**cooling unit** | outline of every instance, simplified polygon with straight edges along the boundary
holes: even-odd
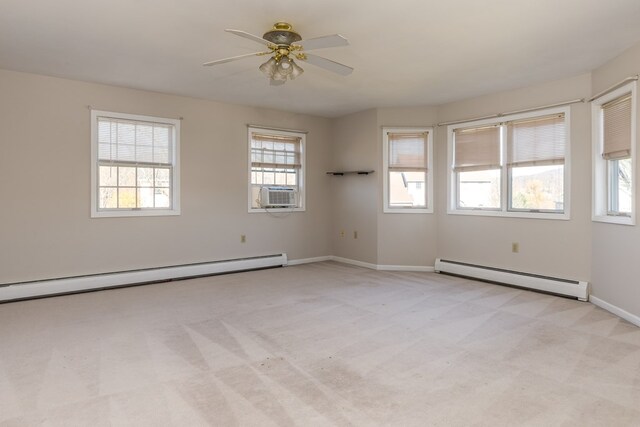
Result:
[[[270,186],[270,187],[261,187],[260,201],[261,207],[267,208],[272,207],[296,207],[296,190],[288,187],[278,187]]]

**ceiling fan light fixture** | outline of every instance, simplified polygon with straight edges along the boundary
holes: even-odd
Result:
[[[285,76],[287,76],[292,73],[293,69],[292,65],[293,61],[288,56],[282,57],[278,63],[277,72]]]
[[[291,61],[291,66],[292,70],[290,74],[290,79],[294,79],[300,75],[305,71],[292,60]]]
[[[261,65],[260,65],[259,69],[267,76],[271,78],[277,70],[277,61],[272,56],[270,59]]]
[[[278,81],[286,81],[287,79],[287,75],[280,73],[278,68],[276,68],[270,77],[272,79]]]

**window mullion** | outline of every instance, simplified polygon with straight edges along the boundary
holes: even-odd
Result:
[[[508,168],[506,164],[507,152],[506,153],[507,145],[507,132],[506,125],[502,124],[500,126],[500,148],[501,184],[500,186],[501,190],[501,194],[500,199],[501,203],[500,210],[504,212],[508,210],[508,199],[510,196],[511,187],[510,182],[510,177],[508,172]]]

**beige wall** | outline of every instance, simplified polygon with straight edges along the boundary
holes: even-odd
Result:
[[[433,266],[436,255],[437,224],[435,214],[419,214],[383,213],[383,177],[381,173],[377,177],[379,200],[377,208],[378,248],[378,264],[387,265]],[[417,107],[413,108],[384,108],[378,110],[376,150],[379,154],[377,168],[382,173],[382,127],[428,127],[435,124],[437,120],[437,109],[433,107]],[[434,161],[434,169],[438,169],[439,165]]]
[[[639,225],[629,226],[594,222],[592,226],[593,237],[592,241],[593,253],[591,269],[592,292],[594,296],[640,317],[640,264],[637,259],[640,252],[640,229]],[[640,43],[603,66],[593,71],[592,76],[592,92],[595,94],[640,71]],[[640,176],[636,171],[636,212],[639,206],[638,180]],[[635,121],[640,124],[640,110]],[[634,145],[638,150],[638,134]]]
[[[383,213],[382,139],[382,126],[429,126],[435,122],[436,109],[432,107],[417,108],[394,108],[369,110],[336,119],[333,124],[333,163],[336,170],[374,169],[374,174],[367,176],[351,175],[333,178],[332,189],[334,209],[332,232],[333,255],[379,265],[432,266],[435,258],[436,222],[433,214],[399,214]],[[358,239],[353,238],[353,231],[358,231]],[[339,234],[345,232],[344,238]]]
[[[438,256],[442,258],[571,279],[588,280],[590,275],[590,185],[591,169],[590,146],[590,112],[588,104],[573,104],[571,108],[571,185],[570,189],[571,207],[571,217],[569,221],[496,217],[446,215],[447,191],[447,140],[446,127],[439,128],[436,141],[438,170],[436,178],[437,186],[436,206],[438,225]],[[439,108],[438,119],[442,122],[464,119],[552,104],[579,98],[588,98],[591,92],[589,73],[571,78],[443,105]],[[511,253],[511,242],[519,243],[520,253]]]
[[[347,175],[330,177],[332,198],[329,203],[333,206],[333,215],[331,223],[331,238],[333,255],[369,263],[377,264],[377,255],[378,235],[377,231],[378,181],[380,170],[378,165],[379,153],[377,149],[377,110],[369,110],[334,119],[332,139],[332,166],[329,170],[376,170],[372,175]],[[358,239],[354,238],[353,232],[358,231]],[[343,230],[345,237],[340,237]]]
[[[0,192],[2,203],[0,211],[0,283],[142,268],[284,252],[292,259],[327,255],[331,252],[329,239],[330,207],[327,201],[331,177],[324,175],[329,166],[331,127],[328,119],[108,86],[0,70],[0,147]],[[90,219],[90,114],[87,105],[103,110],[169,117],[184,117],[181,132],[181,215],[172,217],[114,218]],[[247,212],[247,123],[307,130],[307,211],[280,218]],[[240,244],[240,234],[247,234],[247,243]]]

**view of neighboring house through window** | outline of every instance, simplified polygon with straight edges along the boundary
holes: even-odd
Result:
[[[145,116],[139,116],[117,113],[92,111],[93,140],[92,209],[93,216],[171,215],[179,213],[177,194],[177,154],[179,121]]]
[[[384,146],[384,212],[432,212],[431,193],[432,184],[431,175],[431,136],[432,130],[428,128],[413,129],[403,128],[383,128]]]
[[[568,172],[565,165],[568,151],[568,107],[507,116],[492,120],[485,120],[449,126],[450,160],[450,188],[449,213],[484,214],[514,216],[545,214],[562,214],[565,219],[567,196],[565,188]],[[557,215],[547,218],[561,218]]]
[[[304,207],[304,152],[305,134],[296,132],[268,130],[255,128],[249,128],[250,176],[249,188],[250,210],[260,210],[266,206],[265,193],[261,190],[268,188],[275,190],[291,190],[295,198],[294,206],[289,207],[300,209]]]

